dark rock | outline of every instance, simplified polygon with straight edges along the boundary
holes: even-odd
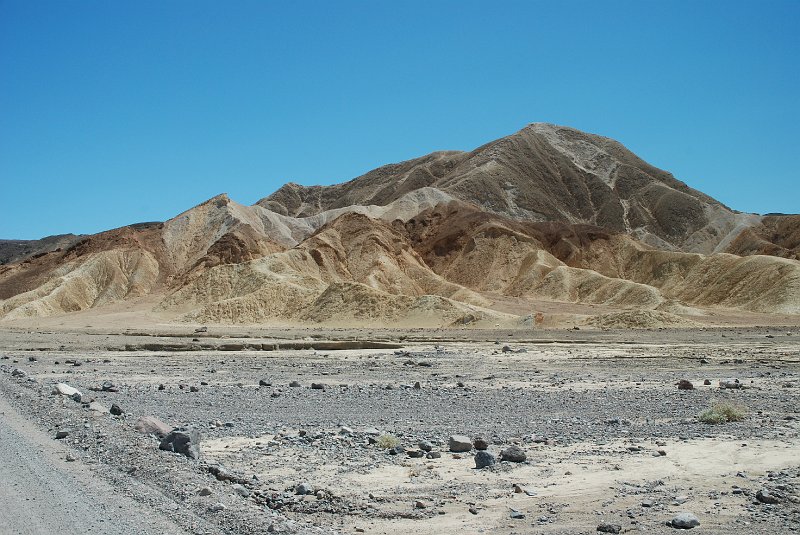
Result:
[[[55,435],[55,439],[62,439],[66,438],[69,434],[69,430],[58,430]]]
[[[481,469],[487,467],[493,466],[496,462],[495,456],[488,452],[489,451],[481,450],[476,453],[474,460],[475,460],[476,469]]]
[[[432,443],[428,441],[421,441],[418,443],[418,447],[423,451],[428,452],[432,451],[433,447]]]
[[[183,455],[192,459],[198,459],[200,456],[200,450],[199,446],[200,440],[200,434],[196,429],[190,428],[176,428],[167,434],[162,440],[159,446],[161,450],[169,451]]]
[[[473,440],[473,445],[476,450],[484,450],[488,449],[489,445],[488,441],[482,437],[478,437]]]
[[[321,383],[311,383],[311,389],[318,390],[325,390],[325,385]]]
[[[694,388],[693,384],[688,380],[684,379],[680,379],[676,384],[677,385],[679,390],[693,390]]]
[[[622,526],[618,524],[603,523],[598,525],[596,531],[604,533],[619,534],[621,532]]]
[[[776,494],[772,493],[766,489],[760,489],[756,494],[756,499],[760,502],[766,504],[777,504],[781,502],[781,497]]]
[[[115,403],[111,405],[110,412],[112,415],[119,416],[123,414],[125,412]]]
[[[271,386],[271,383],[263,379],[259,380],[259,386],[263,387],[266,386]]]
[[[407,453],[408,457],[413,458],[420,458],[424,457],[426,452],[422,450],[408,450]]]
[[[500,454],[500,460],[518,463],[526,461],[527,458],[525,452],[519,446],[514,445],[502,450]]]

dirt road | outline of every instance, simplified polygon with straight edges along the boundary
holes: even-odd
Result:
[[[51,533],[124,534],[158,533],[175,534],[186,533],[169,519],[152,509],[141,505],[93,474],[90,467],[80,462],[66,462],[67,450],[19,414],[7,401],[0,397],[0,471],[0,533],[26,535]]]

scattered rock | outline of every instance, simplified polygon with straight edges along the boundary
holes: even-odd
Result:
[[[493,466],[496,462],[495,456],[488,452],[484,450],[479,450],[475,456],[475,463],[476,469],[480,469],[488,467]]]
[[[704,385],[707,386],[711,385],[711,381],[709,379],[705,379],[703,382]]]
[[[431,442],[427,441],[420,441],[418,444],[419,449],[425,452],[431,452],[433,448],[433,444]]]
[[[57,383],[53,388],[52,393],[55,395],[61,395],[71,397],[77,394],[82,398],[82,394],[76,389],[64,383]]]
[[[244,486],[240,484],[236,483],[231,486],[231,489],[237,494],[243,497],[249,497],[251,493],[251,491]]]
[[[325,390],[325,385],[322,383],[311,383],[311,389],[318,390]]]
[[[196,429],[188,428],[176,428],[168,433],[162,440],[159,446],[159,449],[180,454],[192,459],[198,459],[200,456],[199,442],[200,444],[200,434]]]
[[[211,488],[207,487],[202,487],[198,492],[199,497],[200,496],[208,496],[212,494]]]
[[[682,512],[674,516],[670,523],[672,527],[680,529],[691,529],[700,525],[699,519],[693,514],[688,512]]]
[[[420,458],[424,457],[426,452],[422,450],[408,450],[407,453],[408,457],[413,458]]]
[[[618,524],[604,523],[598,525],[596,531],[604,533],[619,534],[621,532],[622,526]]]
[[[314,488],[310,483],[306,482],[302,482],[295,487],[295,494],[300,495],[307,495],[314,494]]]
[[[679,390],[693,390],[694,388],[693,384],[688,380],[684,379],[680,379],[676,384],[677,385]]]
[[[91,412],[95,412],[101,414],[109,414],[110,410],[105,406],[98,402],[92,402],[88,404],[88,408]]]
[[[208,508],[209,511],[214,513],[223,511],[227,508],[226,507],[225,505],[219,502],[216,503],[211,505]]]
[[[524,451],[519,446],[513,445],[509,447],[502,450],[500,454],[500,460],[518,463],[526,461],[527,457]]]
[[[104,381],[101,386],[101,390],[105,392],[110,392],[114,393],[119,391],[118,387],[111,382],[109,381]]]
[[[134,429],[141,434],[146,434],[158,436],[160,438],[165,437],[173,428],[154,416],[143,416],[138,419],[134,425]]]
[[[15,368],[11,373],[12,377],[26,377],[27,373],[19,368]]]
[[[512,509],[511,513],[510,514],[510,518],[515,519],[523,519],[525,518],[525,514],[519,511],[515,510]]]
[[[472,447],[472,442],[469,437],[461,435],[454,435],[449,438],[448,445],[450,451],[458,453],[463,452],[467,452],[471,451]]]
[[[720,388],[725,389],[740,389],[742,385],[741,384],[738,378],[730,378],[724,379],[719,381]]]
[[[425,502],[418,500],[416,500],[414,505],[416,509],[423,509],[427,508],[427,504]]]
[[[271,383],[263,379],[262,379],[260,380],[259,381],[259,385],[260,387],[271,386]]]
[[[121,415],[125,412],[115,403],[111,405],[110,412],[112,415],[119,416]]]
[[[426,454],[426,458],[429,459],[437,459],[441,458],[441,452],[435,451],[431,451]]]
[[[70,431],[66,430],[58,430],[55,435],[55,439],[63,439],[67,437],[69,435]]]
[[[296,381],[292,381],[289,383],[289,387],[300,387],[301,385],[298,381],[294,380]]]
[[[776,494],[772,493],[766,489],[760,489],[756,494],[756,499],[760,502],[766,504],[777,504],[781,502],[781,497]]]
[[[473,445],[476,450],[484,450],[488,449],[489,445],[488,441],[481,437],[476,437],[473,442]]]

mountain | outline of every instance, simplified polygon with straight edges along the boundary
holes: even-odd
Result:
[[[305,187],[290,183],[249,207],[221,194],[162,223],[137,224],[88,236],[65,235],[32,242],[0,242],[6,265],[0,265],[0,321],[12,322],[105,310],[125,302],[151,320],[223,323],[431,326],[503,326],[527,328],[537,324],[636,325],[680,325],[762,315],[800,316],[800,216],[740,214],[645,162],[613,140],[564,127],[538,123],[469,152],[441,152],[380,168],[340,185]]]
[[[490,212],[521,220],[590,224],[629,234],[646,243],[665,249],[710,253],[737,227],[757,223],[759,216],[734,212],[717,201],[677,180],[670,174],[648,164],[614,140],[565,127],[537,122],[512,135],[484,145],[470,152],[439,152],[418,159],[382,167],[343,184],[305,187],[289,183],[256,204],[276,212],[301,217],[351,205],[387,204],[410,191],[423,187],[436,188]]]

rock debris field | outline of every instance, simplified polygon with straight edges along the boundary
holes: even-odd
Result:
[[[29,421],[57,453],[56,468],[67,475],[80,468],[105,485],[98,500],[122,508],[121,498],[153,512],[148,521],[188,533],[397,533],[440,534],[456,528],[465,533],[674,533],[683,530],[712,534],[800,533],[800,336],[795,328],[769,328],[554,332],[539,338],[485,330],[427,337],[418,331],[379,331],[292,332],[218,333],[228,350],[177,350],[192,337],[128,335],[121,333],[0,330],[0,396],[4,404],[2,422]],[[12,523],[25,486],[0,483],[0,532],[37,533]],[[369,335],[384,345],[376,349],[303,348],[302,340],[351,340]],[[298,349],[253,350],[246,347],[278,340]],[[18,467],[6,459],[3,469],[10,473]]]

